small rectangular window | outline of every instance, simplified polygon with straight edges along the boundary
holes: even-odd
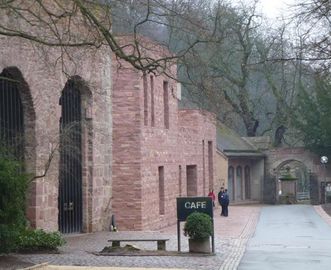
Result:
[[[186,166],[187,184],[187,196],[197,196],[197,165],[190,165]]]
[[[143,83],[144,99],[144,125],[147,126],[148,124],[148,87],[147,78],[145,74],[143,76]]]
[[[202,140],[202,161],[203,177],[203,195],[205,195],[206,189],[206,172],[205,157],[205,142],[206,141]]]
[[[179,173],[178,177],[179,193],[179,197],[183,196],[182,195],[182,168],[180,164],[179,166],[179,170],[178,174]]]
[[[166,129],[169,129],[169,99],[168,82],[164,81],[163,84],[163,97],[164,103],[164,125]]]
[[[154,127],[155,125],[155,119],[154,102],[154,77],[152,76],[150,76],[150,80],[151,94],[151,126]]]
[[[165,213],[165,195],[164,178],[164,166],[160,166],[159,168],[158,166],[159,182],[159,213],[160,215],[164,215]]]
[[[212,189],[214,184],[213,169],[213,143],[212,141],[208,141],[208,165],[209,181],[209,189]]]

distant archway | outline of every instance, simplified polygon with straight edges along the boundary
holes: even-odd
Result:
[[[308,170],[305,164],[300,161],[292,159],[290,160],[286,160],[281,163],[275,168],[275,172],[276,178],[278,181],[277,190],[279,194],[280,186],[280,182],[279,177],[285,173],[287,168],[290,171],[291,175],[297,178],[296,183],[296,193],[297,199],[298,201],[303,200],[309,200],[310,198],[310,180]]]

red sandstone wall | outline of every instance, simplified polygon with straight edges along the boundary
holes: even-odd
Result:
[[[184,146],[185,151],[183,153],[182,161],[184,166],[196,164],[198,171],[198,196],[206,196],[208,193],[210,188],[214,188],[216,182],[215,178],[216,176],[215,171],[216,139],[215,116],[207,112],[198,110],[191,110],[180,110],[179,112],[180,138],[179,143]],[[209,174],[208,163],[208,141],[212,142],[212,149],[213,171],[211,175]]]
[[[91,105],[88,109],[86,121],[92,124],[93,128],[90,134],[84,134],[83,159],[83,225],[85,231],[94,231],[108,228],[111,206],[109,202],[111,193],[111,109],[110,82],[111,59],[107,55],[107,50],[101,50],[97,52],[85,49],[71,51],[74,62],[70,62],[64,59],[67,68],[68,76],[79,75],[88,85],[92,95]],[[61,52],[57,49],[51,48],[43,48],[43,51],[20,39],[0,37],[0,73],[5,67],[14,66],[21,71],[30,88],[31,104],[36,116],[34,129],[35,133],[35,144],[31,146],[31,151],[36,153],[34,161],[27,158],[27,167],[32,174],[43,175],[45,164],[52,148],[57,147],[59,135],[59,122],[61,111],[59,104],[60,95],[68,78],[62,71],[61,62],[56,62]],[[51,167],[46,176],[32,183],[30,196],[27,209],[27,213],[33,226],[50,230],[58,230],[58,154],[52,161]]]
[[[192,110],[184,111],[178,111],[178,101],[176,95],[176,82],[163,75],[147,74],[147,85],[144,81],[142,73],[136,71],[123,61],[118,62],[114,60],[113,93],[113,211],[116,216],[117,224],[120,230],[149,230],[158,229],[176,222],[176,197],[180,196],[179,185],[179,166],[181,166],[182,190],[181,196],[186,196],[186,166],[194,164],[198,166],[198,195],[207,195],[209,185],[209,176],[207,163],[208,157],[208,140],[213,142],[212,158],[215,166],[215,151],[216,131],[212,115],[208,114],[204,115],[199,111]],[[160,213],[159,178],[159,166],[164,166],[164,213]],[[165,128],[164,111],[164,92],[163,85],[165,80],[168,84],[169,118],[169,128]],[[154,57],[159,57],[158,46],[146,39],[150,54]],[[154,87],[154,100],[155,122],[152,126],[152,117],[151,76],[153,77]],[[206,142],[204,154],[205,158],[205,187],[203,191],[203,167],[202,140]],[[176,75],[176,66],[171,66],[171,73]],[[127,43],[131,38],[122,36],[122,41]],[[161,54],[168,53],[162,49]]]
[[[112,209],[116,219],[117,225],[120,230],[137,230],[142,229],[141,218],[141,130],[140,128],[142,120],[140,110],[140,98],[142,86],[141,76],[138,72],[126,65],[128,68],[118,69],[114,65],[113,82],[113,108],[112,112],[113,120],[113,164],[112,168],[113,190]],[[116,61],[113,62],[116,66]],[[122,65],[126,64],[123,61]]]
[[[154,76],[155,118],[155,126],[151,126],[151,88],[150,79],[147,86],[148,100],[148,125],[146,126],[142,122],[142,174],[143,198],[142,202],[143,212],[143,227],[146,229],[156,229],[174,223],[174,215],[176,212],[176,198],[178,195],[178,169],[180,158],[180,154],[183,150],[182,146],[178,144],[178,102],[176,96],[171,93],[176,93],[176,82],[164,76]],[[159,165],[164,167],[164,187],[165,201],[164,206],[165,210],[164,214],[160,214],[159,209],[159,180],[158,169]],[[169,117],[169,129],[165,128],[164,119],[163,86],[164,81],[168,81]],[[141,104],[143,101],[143,96],[141,96]]]

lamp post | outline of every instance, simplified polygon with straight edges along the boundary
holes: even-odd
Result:
[[[328,157],[326,156],[321,156],[320,161],[321,162],[323,166],[324,176],[324,203],[326,203],[326,189],[325,191],[326,185],[326,165],[328,161]]]

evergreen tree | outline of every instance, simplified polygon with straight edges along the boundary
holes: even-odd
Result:
[[[331,155],[331,81],[325,76],[317,76],[312,89],[308,88],[304,89],[303,87],[298,99],[298,104],[297,109],[293,115],[294,116],[293,123],[295,127],[299,132],[299,134],[306,148],[319,155]]]

